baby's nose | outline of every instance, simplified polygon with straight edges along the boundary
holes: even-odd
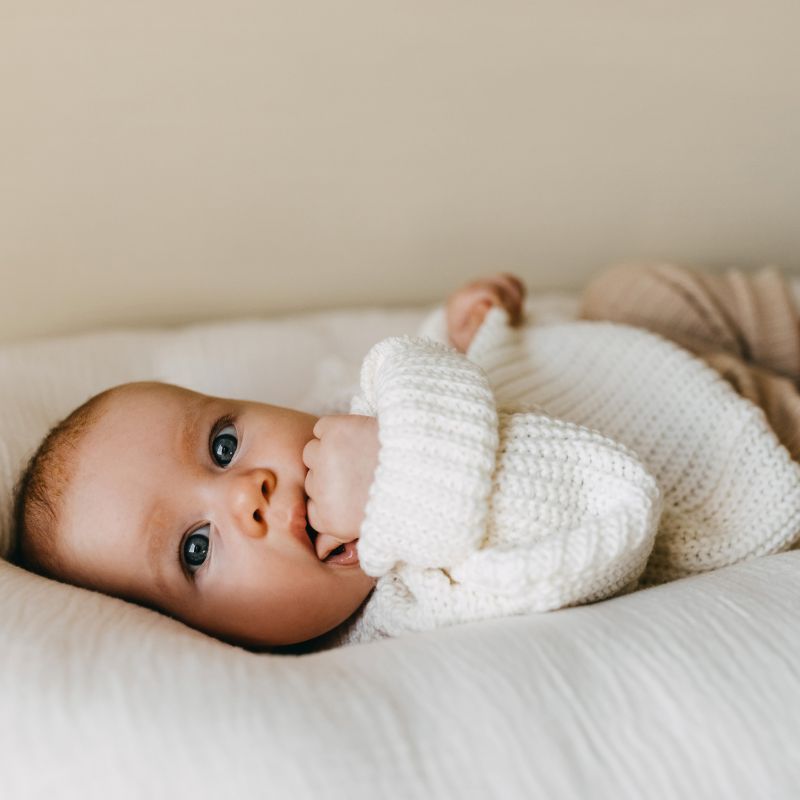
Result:
[[[238,528],[248,536],[255,538],[264,536],[268,531],[267,518],[267,512],[271,490],[271,484],[266,474],[251,475],[245,476],[241,476],[234,484],[230,501],[233,512]]]

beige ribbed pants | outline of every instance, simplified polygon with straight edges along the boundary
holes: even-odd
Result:
[[[582,297],[580,316],[585,319],[608,320],[646,328],[674,341],[702,358],[730,382],[737,392],[762,408],[778,437],[796,460],[800,460],[800,341],[797,309],[786,281],[778,270],[770,267],[751,273],[731,271],[718,275],[694,272],[686,268],[668,264],[614,266],[588,284]]]

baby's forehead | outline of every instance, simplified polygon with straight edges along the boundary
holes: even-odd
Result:
[[[121,384],[113,388],[109,394],[109,399],[156,398],[167,398],[184,399],[189,401],[207,397],[203,394],[181,386],[165,382],[155,381],[140,381]]]
[[[182,445],[198,416],[193,409],[202,409],[204,403],[215,399],[174,385],[151,383],[136,383],[116,387],[105,397],[100,414],[74,449],[68,485],[64,495],[63,534],[74,554],[74,561],[81,562],[80,552],[87,563],[91,562],[85,531],[100,521],[107,535],[116,531],[116,540],[131,530],[140,531],[138,521],[161,494],[189,459],[188,450]],[[89,549],[96,554],[103,548],[95,541]]]
[[[205,416],[204,410],[214,398],[171,384],[151,382],[125,384],[115,387],[106,394],[94,420],[71,444],[80,462],[86,459],[95,464],[99,461],[130,457],[146,442],[153,446],[152,437],[147,434],[158,432],[159,436],[178,436],[184,428],[191,428],[191,422]],[[86,466],[91,470],[91,463]]]
[[[106,414],[117,415],[141,414],[153,411],[183,410],[188,411],[201,406],[212,398],[208,396],[180,386],[161,382],[149,381],[122,384],[109,391],[105,399],[104,410]]]

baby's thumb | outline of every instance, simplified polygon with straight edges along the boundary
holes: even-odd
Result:
[[[331,552],[344,543],[340,540],[329,534],[323,533],[318,533],[316,538],[315,545],[317,555],[320,560],[324,560]]]

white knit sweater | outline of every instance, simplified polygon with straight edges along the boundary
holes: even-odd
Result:
[[[361,390],[350,411],[378,416],[380,453],[358,546],[362,569],[380,580],[361,612],[339,631],[339,643],[355,642],[497,616],[547,610],[601,599],[638,586],[705,571],[790,547],[800,536],[800,469],[776,439],[760,409],[738,396],[713,370],[681,348],[646,331],[609,323],[579,322],[512,330],[503,311],[491,310],[465,357],[430,339],[392,338],[375,345],[362,365]]]

